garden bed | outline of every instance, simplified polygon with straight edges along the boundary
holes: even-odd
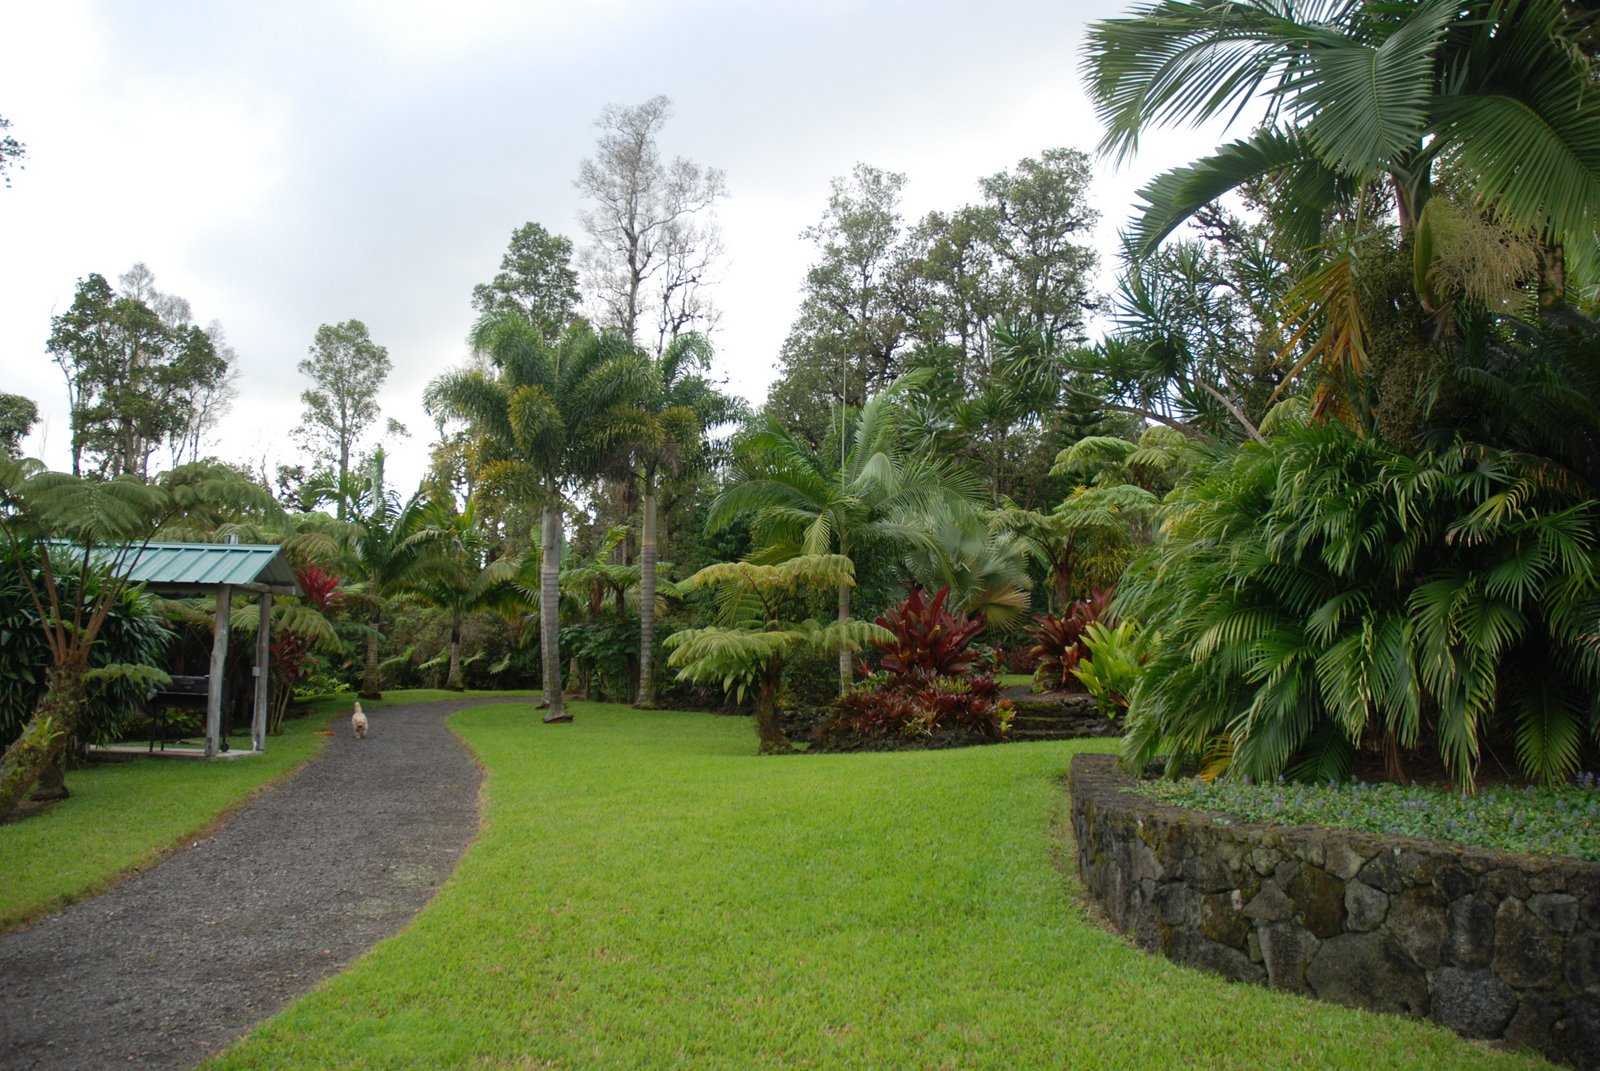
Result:
[[[1600,1067],[1600,863],[1467,847],[1430,840],[1320,827],[1255,824],[1165,804],[1136,791],[1111,756],[1079,756],[1073,759],[1070,792],[1079,874],[1114,925],[1149,950],[1228,977],[1359,1007],[1436,1021],[1464,1035],[1529,1048],[1582,1068]]]

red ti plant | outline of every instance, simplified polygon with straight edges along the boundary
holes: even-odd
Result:
[[[891,642],[877,644],[881,653],[880,667],[894,678],[919,677],[957,677],[965,675],[972,668],[972,655],[967,648],[983,627],[982,620],[973,620],[963,613],[952,614],[944,608],[950,590],[946,585],[928,601],[920,588],[914,589],[900,604],[876,619],[876,623],[894,634]]]
[[[1108,591],[1094,591],[1088,598],[1076,600],[1059,616],[1045,614],[1029,631],[1036,642],[1028,654],[1038,662],[1034,678],[1050,690],[1082,690],[1082,685],[1072,671],[1088,653],[1083,636],[1089,625],[1101,619],[1110,604],[1112,593]]]
[[[269,715],[268,732],[280,733],[287,708],[315,644],[314,638],[286,627],[275,628],[270,645],[270,667],[275,678],[272,705]],[[339,589],[343,579],[311,563],[296,571],[296,578],[303,592],[302,603],[326,617],[345,603],[344,593]]]

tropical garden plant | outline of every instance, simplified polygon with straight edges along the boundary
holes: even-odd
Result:
[[[563,701],[560,647],[559,575],[563,529],[564,489],[593,474],[628,441],[635,422],[621,417],[629,402],[645,393],[649,369],[630,341],[616,334],[597,334],[583,324],[573,325],[552,348],[525,317],[510,314],[484,318],[474,330],[474,348],[489,359],[493,370],[471,369],[446,373],[430,384],[424,400],[430,412],[466,421],[477,440],[475,449],[479,464],[477,494],[536,501],[541,511],[540,634],[547,722],[571,721]]]
[[[833,701],[827,719],[817,728],[816,741],[823,744],[887,737],[930,738],[936,734],[989,741],[1001,739],[1009,724],[1012,704],[1000,698],[998,684],[990,675],[975,671],[973,641],[984,628],[984,621],[946,608],[951,592],[947,586],[928,598],[921,588],[914,588],[901,603],[876,619],[884,635],[872,643],[877,655],[876,672],[863,662],[870,675],[856,688]]]
[[[899,382],[870,399],[862,409],[839,414],[840,432],[818,450],[775,422],[737,442],[727,485],[711,504],[705,525],[710,533],[720,530],[742,515],[750,514],[751,534],[762,560],[778,561],[791,556],[836,554],[848,558],[873,545],[908,546],[923,540],[924,533],[914,518],[940,504],[957,510],[976,501],[978,484],[970,474],[945,460],[908,451],[899,434],[900,393],[915,382],[915,377]],[[849,581],[837,584],[838,622],[848,621],[854,570]],[[852,672],[847,651],[839,651],[839,692],[847,692]]]
[[[1073,601],[1060,615],[1045,614],[1028,630],[1035,643],[1028,653],[1036,665],[1034,683],[1041,690],[1064,690],[1079,688],[1082,684],[1073,672],[1088,652],[1085,640],[1086,630],[1105,615],[1111,601],[1111,592],[1097,591],[1087,597]]]
[[[174,469],[153,483],[132,476],[99,481],[46,471],[36,462],[0,456],[0,548],[17,566],[16,575],[34,612],[48,652],[43,689],[36,708],[0,758],[0,819],[6,818],[46,772],[56,769],[84,714],[91,684],[115,676],[149,686],[165,679],[161,670],[119,664],[92,666],[92,655],[104,628],[129,586],[127,569],[158,531],[186,513],[234,509],[261,512],[276,508],[269,495],[228,468],[200,464]],[[55,795],[66,794],[65,782],[51,786]],[[21,563],[35,561],[37,572]]]
[[[1136,767],[1164,755],[1172,769],[1193,761],[1212,771],[1268,780],[1282,774],[1324,781],[1348,775],[1360,749],[1384,756],[1391,777],[1405,779],[1407,754],[1434,755],[1461,788],[1473,787],[1486,750],[1503,741],[1523,775],[1549,783],[1570,777],[1599,728],[1591,698],[1600,682],[1600,660],[1590,640],[1600,625],[1600,507],[1582,484],[1543,458],[1459,439],[1412,457],[1337,424],[1295,421],[1179,490],[1167,523],[1167,538],[1127,573],[1118,609],[1137,620],[1162,622],[1163,642],[1132,695],[1124,757]]]
[[[678,671],[679,679],[718,684],[741,700],[748,691],[755,695],[755,722],[761,755],[792,750],[778,718],[778,701],[785,662],[800,653],[837,651],[846,657],[886,634],[880,625],[846,618],[823,625],[810,618],[799,619],[809,595],[819,589],[846,590],[854,584],[854,566],[846,556],[833,554],[800,554],[775,564],[732,562],[707,566],[680,583],[683,590],[710,589],[718,596],[717,624],[676,632],[664,642],[670,653],[667,664]]]

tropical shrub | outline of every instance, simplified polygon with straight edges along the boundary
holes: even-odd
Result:
[[[833,702],[829,718],[817,730],[816,739],[820,742],[856,737],[869,738],[901,737],[923,738],[949,733],[962,738],[997,741],[1008,731],[1014,708],[1010,700],[1000,699],[997,681],[987,676],[947,677],[920,670],[895,678],[875,677]]]
[[[1044,614],[1029,631],[1035,642],[1028,653],[1035,662],[1035,687],[1041,690],[1072,690],[1082,686],[1073,671],[1087,652],[1083,639],[1086,628],[1101,618],[1110,604],[1111,595],[1104,591],[1096,591],[1087,598],[1075,600],[1059,615]]]
[[[854,567],[845,556],[805,554],[771,565],[748,562],[720,563],[703,568],[679,585],[685,590],[709,589],[718,595],[718,624],[676,632],[663,642],[669,654],[668,665],[676,669],[680,680],[720,684],[727,693],[742,700],[747,692],[754,695],[759,752],[766,755],[792,750],[779,722],[777,708],[786,662],[804,653],[857,652],[866,643],[884,639],[883,630],[875,624],[847,619],[823,625],[814,619],[796,620],[813,592],[854,585]]]
[[[87,702],[73,738],[79,743],[108,743],[121,738],[130,720],[142,711],[150,682],[142,675],[106,671],[109,666],[138,666],[150,672],[162,671],[172,634],[161,617],[154,598],[138,590],[124,589],[118,596],[90,652],[90,666],[101,671],[91,678],[87,691]],[[0,747],[14,742],[41,699],[50,656],[36,610],[28,596],[15,557],[0,554]],[[78,576],[72,573],[54,578],[64,607],[77,604]],[[86,579],[87,599],[93,599],[103,578],[91,570]],[[23,564],[40,580],[37,557],[27,553]]]
[[[1082,642],[1087,654],[1071,672],[1096,700],[1099,710],[1109,717],[1118,717],[1127,710],[1130,696],[1143,673],[1148,654],[1146,650],[1148,635],[1141,633],[1133,621],[1124,621],[1111,628],[1099,621],[1092,623],[1085,629]]]
[[[970,645],[985,623],[945,608],[951,589],[942,587],[930,600],[919,587],[875,622],[885,631],[874,644],[879,653],[879,670],[857,688],[834,700],[828,718],[818,727],[814,740],[821,742],[859,738],[924,738],[939,734],[954,734],[965,739],[998,740],[1009,727],[1012,705],[999,697],[998,683],[988,674],[973,671],[977,653]]]
[[[929,600],[920,587],[914,589],[899,604],[876,619],[876,623],[887,631],[893,638],[874,645],[879,653],[879,667],[893,678],[912,676],[954,677],[964,675],[971,669],[973,656],[968,647],[985,626],[982,620],[974,620],[964,613],[952,613],[945,607],[951,588],[942,586]]]
[[[1123,758],[1136,767],[1165,755],[1170,768],[1199,761],[1211,772],[1255,778],[1340,779],[1351,770],[1358,748],[1385,755],[1390,777],[1405,779],[1405,755],[1435,755],[1461,788],[1472,788],[1485,749],[1504,741],[1524,775],[1550,784],[1571,776],[1600,727],[1594,696],[1600,688],[1600,556],[1600,505],[1571,470],[1535,456],[1456,440],[1411,457],[1340,424],[1290,421],[1265,444],[1249,444],[1175,493],[1166,521],[1166,537],[1126,573],[1117,606],[1126,617],[1162,623],[1163,641],[1132,693]]]

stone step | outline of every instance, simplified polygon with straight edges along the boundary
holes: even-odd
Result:
[[[1122,734],[1121,724],[1107,719],[1103,726],[1096,725],[1091,728],[1077,725],[1069,729],[1021,727],[1014,722],[1007,735],[1007,739],[1015,741],[1042,740],[1083,739],[1117,736]]]

